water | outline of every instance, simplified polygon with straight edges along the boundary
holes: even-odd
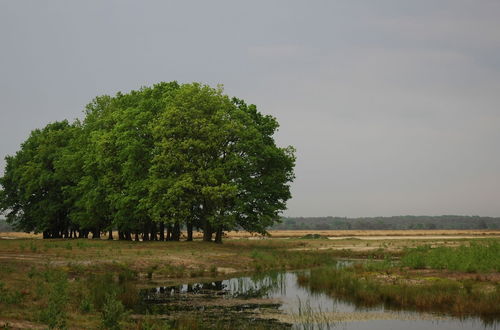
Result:
[[[321,293],[313,293],[298,284],[297,276],[301,272],[273,272],[254,276],[238,277],[220,281],[154,288],[141,291],[144,306],[150,310],[152,306],[155,313],[168,314],[174,317],[176,312],[184,314],[188,312],[196,313],[197,317],[208,317],[208,322],[230,322],[236,321],[255,325],[259,322],[272,328],[319,329],[370,329],[374,330],[401,329],[409,330],[416,329],[438,329],[442,330],[461,329],[475,330],[484,329],[500,329],[499,323],[486,324],[477,318],[461,319],[435,314],[387,310],[383,306],[372,308],[359,308],[352,304]]]

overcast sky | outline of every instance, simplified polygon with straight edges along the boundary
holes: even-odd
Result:
[[[261,112],[276,116],[281,125],[277,138],[280,145],[294,145],[297,149],[296,181],[292,184],[293,197],[285,214],[291,216],[366,216],[463,214],[468,215],[500,216],[500,0],[338,1],[103,1],[41,1],[0,0],[0,175],[3,171],[5,156],[16,152],[31,130],[56,120],[81,118],[84,106],[95,96],[129,90],[163,81],[223,83],[227,93],[257,105]]]

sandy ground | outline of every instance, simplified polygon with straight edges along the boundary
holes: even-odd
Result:
[[[326,321],[335,323],[336,322],[354,322],[359,321],[382,320],[440,320],[449,319],[448,317],[426,313],[416,314],[418,313],[407,313],[387,311],[381,312],[359,311],[354,312],[337,312],[313,313],[305,316],[301,316],[297,314],[276,313],[259,315],[259,317],[265,317],[275,319],[282,322],[291,323],[297,322],[297,323],[314,321],[322,323]]]

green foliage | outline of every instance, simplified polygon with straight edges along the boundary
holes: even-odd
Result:
[[[153,135],[157,152],[153,157],[152,162],[148,201],[153,219],[160,221],[197,219],[197,225],[206,229],[210,228],[229,230],[238,226],[250,231],[262,232],[276,220],[280,211],[284,210],[286,200],[291,197],[288,184],[293,178],[293,149],[276,147],[271,136],[279,125],[273,117],[260,115],[254,106],[247,106],[242,100],[232,99],[222,94],[222,89],[215,89],[197,84],[187,84],[180,87],[167,108],[153,125]]]
[[[79,128],[75,125],[71,125],[66,121],[48,124],[43,130],[34,130],[26,141],[22,144],[21,149],[13,156],[6,157],[6,166],[4,175],[0,180],[0,184],[3,188],[0,192],[0,211],[6,212],[7,221],[20,230],[51,233],[55,236],[60,236],[62,228],[68,227],[69,221],[68,215],[70,207],[65,194],[65,187],[71,184],[71,178],[64,175],[64,171],[59,168],[65,149],[76,134]]]
[[[416,269],[428,268],[439,269],[445,269],[468,272],[477,272],[500,271],[500,242],[496,241],[490,241],[485,243],[473,243],[468,246],[463,245],[458,247],[443,247],[432,248],[429,246],[423,246],[406,250],[401,260],[401,265]]]
[[[105,95],[97,97],[86,107],[84,120],[70,124],[66,121],[52,123],[42,129],[34,130],[15,155],[7,157],[4,176],[0,180],[0,212],[5,212],[9,223],[24,231],[43,232],[46,238],[67,237],[69,232],[79,231],[85,237],[90,231],[97,238],[102,231],[117,229],[131,237],[131,233],[143,233],[146,238],[157,231],[156,222],[173,226],[178,232],[181,225],[203,228],[210,239],[214,232],[220,242],[223,230],[240,229],[262,233],[278,219],[290,196],[289,182],[294,178],[293,169],[295,161],[293,147],[281,148],[276,146],[273,136],[279,126],[275,118],[261,114],[254,105],[247,105],[244,101],[224,95],[221,87],[214,88],[196,83],[180,85],[176,82],[158,84],[125,94],[119,92],[113,97]],[[67,249],[73,249],[68,242]]]
[[[83,313],[89,313],[93,311],[94,310],[94,306],[89,296],[83,296],[79,306],[80,311]]]
[[[117,330],[122,328],[121,322],[126,318],[127,314],[125,308],[121,302],[121,301],[117,299],[114,293],[107,293],[105,298],[101,313],[101,324],[103,329]]]

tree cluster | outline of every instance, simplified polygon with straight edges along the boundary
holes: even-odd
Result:
[[[204,241],[221,241],[224,231],[238,229],[262,233],[277,221],[290,196],[289,183],[293,180],[294,152],[293,147],[281,148],[276,146],[273,136],[279,125],[273,116],[261,114],[254,105],[247,105],[243,100],[228,97],[220,87],[214,88],[196,83],[184,84],[169,82],[114,96],[99,96],[86,106],[84,119],[70,123],[66,120],[49,124],[42,129],[34,130],[15,155],[6,157],[4,176],[0,180],[0,209],[6,216],[7,221],[22,231],[42,232],[45,238],[74,237],[100,237],[101,233],[118,230],[119,239],[132,240],[179,240],[182,228],[186,229],[188,241],[193,239],[193,229],[202,229]]]

